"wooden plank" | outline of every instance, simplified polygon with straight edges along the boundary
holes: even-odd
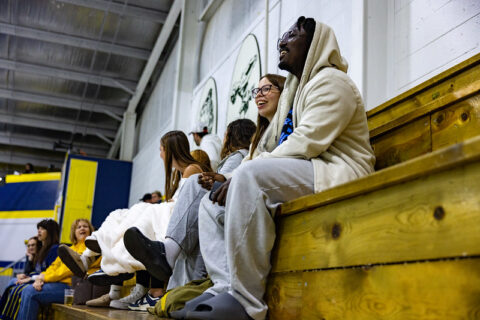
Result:
[[[319,319],[338,320],[342,319],[369,320],[465,319],[480,319],[480,296],[478,292],[480,285],[480,259],[459,260],[377,266],[369,268],[341,269],[302,273],[277,275],[269,280],[269,292],[291,288],[297,290],[297,286],[302,288],[294,298],[301,307],[292,308],[289,313],[283,313],[285,306],[291,306],[290,296],[286,295],[274,297],[268,294],[269,320],[298,319],[307,320]]]
[[[52,308],[54,313],[54,319],[63,320],[85,320],[86,316],[86,313],[82,310],[76,307],[72,307],[60,304],[52,304]]]
[[[303,288],[304,283],[302,277],[302,272],[296,272],[294,273],[288,273],[279,275],[271,274],[269,278],[265,297],[267,301],[269,310],[268,315],[268,319],[303,319],[297,316],[301,313]]]
[[[105,320],[109,319],[118,320],[124,320],[128,319],[135,320],[158,320],[162,319],[148,313],[144,312],[110,309],[112,308],[93,308],[85,306],[70,306],[59,304],[52,304],[55,314],[55,319],[82,320]]]
[[[465,99],[480,92],[480,64],[473,69],[471,69],[464,73],[460,74],[458,78],[454,78],[415,96],[403,104],[396,105],[394,108],[388,109],[374,117],[368,119],[368,124],[370,132],[370,137],[374,137],[401,125],[405,124],[422,116],[440,109],[460,100]]]
[[[410,159],[414,158],[432,151],[431,141],[430,116],[425,116],[417,120],[388,133],[372,139],[371,143],[376,156],[376,170],[382,169]]]
[[[446,109],[437,112],[432,115],[431,127],[432,129],[432,147],[434,151],[468,139],[479,134],[480,132],[480,94],[473,97],[455,104]]]
[[[429,176],[386,188],[347,200],[334,203],[327,206],[283,218],[278,221],[276,248],[273,255],[272,272],[283,272],[403,261],[461,256],[480,255],[480,202],[478,198],[480,191],[480,162],[475,162]]]
[[[439,84],[465,71],[474,67],[480,63],[480,53],[458,64],[439,74],[407,91],[389,100],[375,108],[367,112],[367,117],[370,118],[390,108],[395,105],[402,103],[408,99],[411,98],[419,93]]]
[[[324,205],[381,189],[443,170],[467,163],[480,160],[480,135],[464,142],[444,149],[438,150],[416,158],[382,170],[339,186],[311,195],[305,196],[289,202],[284,203],[278,211],[278,215],[287,215],[316,208]]]

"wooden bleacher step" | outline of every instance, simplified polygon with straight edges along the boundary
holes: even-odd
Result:
[[[108,308],[95,308],[84,306],[71,306],[59,304],[53,304],[54,318],[52,319],[59,320],[127,320],[159,320],[163,319],[150,314],[146,312],[119,310]]]
[[[277,237],[272,257],[272,270],[269,278],[266,297],[269,308],[269,319],[323,319],[327,320],[346,319],[364,320],[383,319],[480,319],[480,209],[480,54],[469,59],[367,113],[371,139],[377,159],[376,173],[314,195],[300,198],[284,204],[276,215]]]

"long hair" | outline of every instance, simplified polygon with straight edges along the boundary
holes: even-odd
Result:
[[[248,119],[239,119],[230,123],[227,127],[223,147],[221,153],[221,159],[223,159],[233,152],[242,149],[248,149],[252,139],[252,137],[256,130],[256,126],[252,120]]]
[[[253,156],[254,152],[256,149],[260,140],[268,126],[269,122],[267,118],[263,117],[258,114],[257,119],[257,127],[254,136],[253,135],[250,151],[250,160]],[[277,87],[281,94],[282,90],[283,91],[286,78],[282,76],[274,74],[266,74],[259,79],[267,78],[275,87]]]
[[[35,261],[35,257],[38,256],[39,252],[42,247],[42,242],[40,241],[39,240],[37,236],[31,236],[26,242],[27,245],[29,240],[35,240],[36,244],[36,246],[34,255],[34,259]]]
[[[47,255],[52,245],[59,243],[59,225],[55,220],[51,219],[44,219],[37,224],[37,229],[41,227],[47,230],[47,237],[40,250],[38,254],[34,259],[34,263],[43,262]]]
[[[78,239],[76,237],[75,232],[77,227],[80,222],[85,222],[87,223],[89,228],[90,234],[91,235],[94,230],[94,228],[90,221],[86,219],[77,219],[72,223],[70,233],[70,239],[73,245],[78,243]]]
[[[203,165],[202,170],[202,171],[207,172],[212,172],[213,170],[211,167],[211,162],[209,157],[207,153],[204,151],[200,149],[196,149],[196,150],[191,151],[191,154],[194,159],[199,162]]]
[[[202,170],[206,170],[204,165],[193,158],[190,153],[190,148],[187,136],[181,131],[175,131],[177,130],[168,132],[162,137],[160,142],[162,147],[164,148],[164,162],[166,179],[165,180],[165,191],[166,201],[170,200],[177,189],[181,178],[181,172],[177,170],[172,170],[173,159],[181,166],[187,167],[192,164],[198,165]]]

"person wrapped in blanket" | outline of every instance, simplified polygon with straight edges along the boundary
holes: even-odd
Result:
[[[19,309],[21,293],[28,284],[33,282],[32,276],[33,277],[45,271],[57,257],[57,250],[59,239],[59,227],[56,221],[49,219],[44,219],[37,224],[38,238],[40,250],[33,256],[33,270],[30,269],[28,261],[26,263],[26,271],[11,281],[3,293],[0,302],[0,319],[5,320],[16,320]]]

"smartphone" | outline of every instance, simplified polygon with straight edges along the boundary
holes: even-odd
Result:
[[[213,200],[213,196],[216,191],[224,182],[215,181],[210,192],[209,198],[212,202]]]

